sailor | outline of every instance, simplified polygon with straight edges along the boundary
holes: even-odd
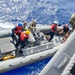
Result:
[[[30,31],[28,30],[21,32],[20,39],[16,44],[17,47],[19,44],[20,43],[21,44],[20,51],[18,52],[22,53],[22,50],[21,49],[27,45],[28,45],[29,42],[28,42]]]
[[[65,24],[65,25],[62,30],[59,34],[63,34],[64,36],[62,42],[66,41],[66,40],[68,37],[70,33],[70,30],[68,24]]]
[[[75,28],[75,13],[73,14],[72,15],[70,19],[70,23],[72,28],[72,32]]]
[[[20,37],[20,35],[22,31],[22,24],[20,22],[19,24],[15,26],[16,27],[12,29],[12,33],[11,38],[12,36],[13,41],[16,40],[16,43]],[[16,34],[18,37],[19,38],[16,38]]]
[[[36,25],[37,23],[35,19],[30,25],[28,29],[30,29],[31,32],[35,38],[35,41],[38,37],[38,34],[36,29]]]
[[[35,20],[30,24],[29,28],[31,31],[35,31],[36,29],[36,20]]]
[[[54,35],[54,34],[57,30],[58,21],[54,21],[54,22],[51,26],[50,32],[45,35],[50,35],[50,38],[49,38],[46,36],[49,41],[49,42],[53,39]]]
[[[26,31],[27,27],[27,23],[26,20],[23,24],[22,29],[24,31]]]
[[[58,34],[68,34],[70,30],[68,24],[66,24],[64,25],[62,31]]]

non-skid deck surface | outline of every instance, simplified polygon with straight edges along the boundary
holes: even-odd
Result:
[[[10,51],[15,50],[15,46],[14,45],[11,37],[8,37],[4,38],[0,38],[0,47],[1,53],[4,53]]]

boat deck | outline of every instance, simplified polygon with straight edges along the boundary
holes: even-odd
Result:
[[[25,56],[32,54],[41,52],[47,50],[51,49],[55,46],[59,44],[60,44],[60,40],[59,40],[58,36],[55,36],[53,40],[50,42],[44,44],[43,40],[41,43],[41,45],[30,47],[26,47],[22,49],[23,53],[23,54],[19,52],[19,48],[16,49],[13,43],[13,41],[11,37],[8,37],[0,38],[0,49],[3,56],[6,54],[10,54],[11,52],[15,50],[16,57]],[[42,43],[43,41],[43,45]],[[61,38],[61,37],[60,36],[60,38]]]
[[[1,53],[10,52],[14,50],[15,50],[15,46],[14,45],[11,37],[6,37],[8,38],[0,38],[0,47]]]

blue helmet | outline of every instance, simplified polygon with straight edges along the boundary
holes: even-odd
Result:
[[[17,25],[22,27],[22,24],[20,23]]]

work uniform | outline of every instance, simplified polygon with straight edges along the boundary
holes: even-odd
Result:
[[[23,32],[22,32],[20,36],[21,43],[22,49],[26,44],[27,46],[29,36]]]
[[[69,31],[70,31],[68,26],[67,29],[65,25],[63,28],[64,35],[65,34]]]
[[[51,36],[50,37],[49,41],[51,41],[53,39],[55,31],[57,30],[57,25],[56,24],[52,24],[51,29],[49,33],[46,34]]]
[[[16,27],[12,29],[12,34],[11,36],[14,42],[15,39],[16,43],[20,37],[20,35],[22,31],[22,27],[20,26],[16,26]],[[18,38],[16,36],[17,34]]]

